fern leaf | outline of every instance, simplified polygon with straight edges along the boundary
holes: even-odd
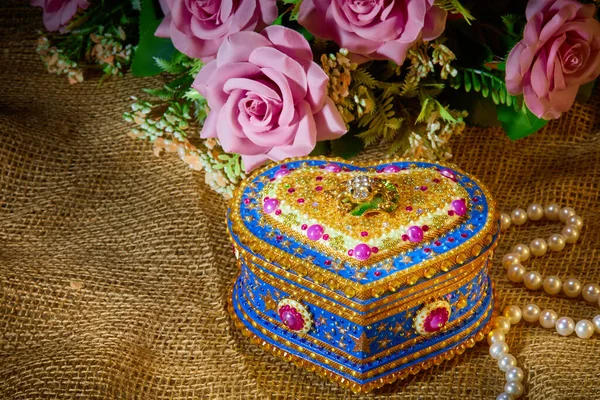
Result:
[[[377,85],[377,81],[369,72],[362,68],[358,68],[352,72],[352,78],[353,82],[357,83],[357,84],[366,86],[369,88],[375,88]]]
[[[175,94],[173,91],[166,88],[158,88],[150,89],[146,88],[142,90],[148,94],[154,97],[156,97],[166,101],[172,100],[175,98]]]
[[[459,0],[436,0],[434,4],[452,14],[461,14],[465,20],[469,25],[475,19],[469,11],[461,4]]]
[[[157,66],[163,71],[173,75],[180,74],[186,71],[187,67],[179,64],[173,63],[167,60],[157,57],[155,57],[154,60]]]
[[[502,15],[501,19],[506,28],[508,33],[511,34],[515,34],[514,26],[515,28],[515,26],[521,18],[521,16],[514,14],[508,14],[503,16]]]

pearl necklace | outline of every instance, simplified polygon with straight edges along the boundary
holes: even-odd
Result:
[[[560,234],[551,234],[547,240],[539,238],[533,240],[529,245],[518,244],[502,258],[502,264],[507,271],[507,278],[514,283],[521,283],[528,289],[534,291],[541,288],[550,295],[558,294],[562,290],[567,297],[575,298],[581,295],[588,302],[600,302],[600,286],[593,283],[582,285],[578,279],[568,278],[563,282],[558,276],[549,276],[544,279],[539,272],[526,270],[521,263],[527,261],[532,256],[542,256],[549,250],[556,252],[561,251],[567,243],[574,243],[578,240],[583,224],[583,219],[570,207],[561,208],[553,203],[544,208],[538,204],[530,204],[526,211],[518,208],[507,214],[501,214],[501,230],[506,230],[512,225],[522,225],[529,219],[533,221],[541,220],[544,216],[551,221],[561,220],[565,225]],[[519,323],[522,319],[530,323],[539,322],[542,327],[549,329],[554,328],[561,336],[568,336],[575,332],[577,336],[583,339],[589,339],[595,332],[600,334],[600,315],[594,316],[593,321],[581,320],[576,323],[569,317],[561,317],[553,310],[542,310],[535,304],[529,304],[522,308],[512,305],[504,308],[503,315],[495,318],[487,339],[490,346],[489,353],[497,361],[499,369],[504,372],[507,382],[504,387],[504,392],[497,396],[497,400],[512,400],[521,397],[524,391],[523,383],[524,373],[517,365],[516,358],[508,352],[509,348],[505,341],[505,336],[509,331],[511,326]]]

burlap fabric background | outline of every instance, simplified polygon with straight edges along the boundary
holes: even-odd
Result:
[[[173,157],[155,158],[149,146],[128,139],[121,115],[129,103],[129,96],[153,82],[129,77],[113,80],[98,89],[93,81],[70,87],[64,79],[46,74],[34,51],[36,32],[40,27],[41,13],[20,1],[3,5],[0,18],[0,393],[2,399],[59,398],[179,399],[359,399],[492,399],[500,392],[505,380],[482,344],[446,364],[366,396],[355,395],[263,352],[234,330],[225,309],[225,299],[236,270],[224,230],[225,202],[203,183],[203,173],[194,173]],[[536,259],[532,266],[541,273],[580,277],[584,281],[600,282],[600,198],[600,100],[598,96],[531,137],[513,144],[498,129],[470,129],[454,144],[455,162],[490,186],[504,211],[536,201],[574,206],[587,223],[580,243],[566,251]],[[600,399],[598,339],[563,338],[538,326],[520,326],[512,331],[507,341],[525,372],[530,399]],[[534,294],[509,284],[497,260],[493,271],[502,304],[525,304],[532,300],[575,318],[592,317],[598,313],[598,305]],[[499,255],[518,242],[558,231],[558,225],[541,223],[516,229],[501,240]]]

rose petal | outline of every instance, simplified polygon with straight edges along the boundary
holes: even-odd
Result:
[[[289,125],[294,117],[295,112],[294,109],[294,104],[292,92],[290,88],[289,83],[285,76],[280,72],[271,68],[262,68],[261,72],[273,81],[278,88],[281,96],[282,109],[278,121],[278,125]]]
[[[305,64],[305,68],[307,75],[307,81],[308,85],[305,100],[310,104],[312,112],[316,112],[322,108],[327,96],[327,86],[329,78],[321,67],[317,64],[311,61],[310,61]]]
[[[202,67],[198,73],[192,85],[193,89],[194,88],[205,97],[207,96],[208,84],[211,80],[211,76],[217,68],[217,61],[213,60]]]
[[[192,86],[198,90],[207,100],[211,109],[219,108],[223,106],[227,100],[229,96],[224,90],[224,86],[229,79],[234,78],[248,78],[252,80],[262,76],[261,71],[258,67],[249,63],[240,62],[228,64],[222,67],[215,68],[209,76],[210,70],[206,73],[201,75],[203,69],[211,64],[207,64],[201,71]]]
[[[273,23],[277,18],[278,14],[277,5],[276,1],[270,0],[259,0],[258,3],[260,17],[261,17],[257,27],[259,30]]]
[[[252,92],[264,97],[280,102],[281,98],[277,92],[261,82],[256,80],[245,78],[232,78],[225,82],[223,89],[226,93],[230,93],[233,89],[240,89],[246,91]]]
[[[281,72],[287,79],[295,104],[304,99],[307,89],[307,80],[306,73],[301,65],[295,60],[275,48],[263,47],[255,50],[250,54],[249,62],[260,67],[266,67]]]
[[[207,117],[204,122],[202,129],[200,133],[200,137],[205,139],[210,138],[218,138],[217,132],[217,128],[218,112],[212,111],[208,113]]]
[[[179,30],[175,23],[174,17],[171,22],[170,36],[175,48],[181,52],[193,58],[199,58],[205,62],[208,61],[207,56],[212,58],[217,52],[221,43],[221,40],[203,40],[189,35]]]
[[[316,144],[316,139],[317,135],[315,122],[308,103],[303,101],[298,107],[297,110],[299,120],[293,144],[273,147],[267,154],[270,159],[277,161],[290,157],[304,156],[310,153],[314,148]]]
[[[170,38],[171,15],[167,13],[157,28],[154,34],[155,36],[163,38]]]
[[[299,58],[311,61],[313,60],[313,53],[307,40],[299,33],[293,30],[285,28],[281,26],[270,26],[262,31],[261,34],[273,44],[273,46],[283,53],[294,59],[298,59]]]
[[[425,20],[422,32],[422,39],[426,41],[430,41],[436,39],[441,35],[445,28],[447,16],[447,12],[439,7],[434,6],[426,13]]]
[[[236,134],[232,135],[231,132],[242,131],[237,121],[234,110],[237,110],[236,106],[239,99],[234,96],[232,96],[223,108],[218,112],[217,129],[217,135],[223,150],[228,153],[235,153],[247,155],[254,155],[263,154],[269,150],[269,147],[260,146],[254,143],[245,137],[242,137]]]
[[[260,154],[258,155],[242,155],[242,160],[246,173],[248,173],[268,161],[269,161],[269,158],[264,154]]]
[[[408,50],[412,47],[412,43],[403,43],[399,41],[391,41],[386,43],[377,49],[374,54],[376,54],[384,58],[389,59],[393,61],[398,65],[402,65],[405,59]]]
[[[337,109],[335,104],[331,98],[326,97],[324,105],[320,111],[320,112],[314,114],[315,123],[317,132],[317,140],[320,141],[337,139],[348,131],[341,115]]]
[[[231,35],[224,40],[217,54],[217,58],[220,65],[245,61],[248,61],[251,53],[255,50],[262,47],[272,47],[273,45],[261,34],[254,32],[244,31]]]

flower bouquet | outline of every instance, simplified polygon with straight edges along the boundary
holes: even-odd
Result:
[[[155,153],[174,152],[195,171],[205,169],[207,184],[227,198],[248,172],[265,163],[295,156],[330,154],[350,159],[368,146],[384,144],[389,154],[443,160],[452,157],[449,140],[463,131],[466,123],[482,126],[501,125],[511,140],[532,134],[570,108],[576,100],[585,102],[600,71],[600,27],[594,3],[572,0],[544,0],[487,2],[448,0],[188,0],[134,0],[130,2],[74,0],[33,0],[31,4],[43,7],[46,32],[39,38],[37,50],[49,72],[67,76],[70,83],[78,83],[95,73],[105,78],[121,76],[128,68],[136,76],[164,75],[164,86],[132,94],[131,110],[124,113],[125,120],[132,123],[131,136],[153,142]]]

